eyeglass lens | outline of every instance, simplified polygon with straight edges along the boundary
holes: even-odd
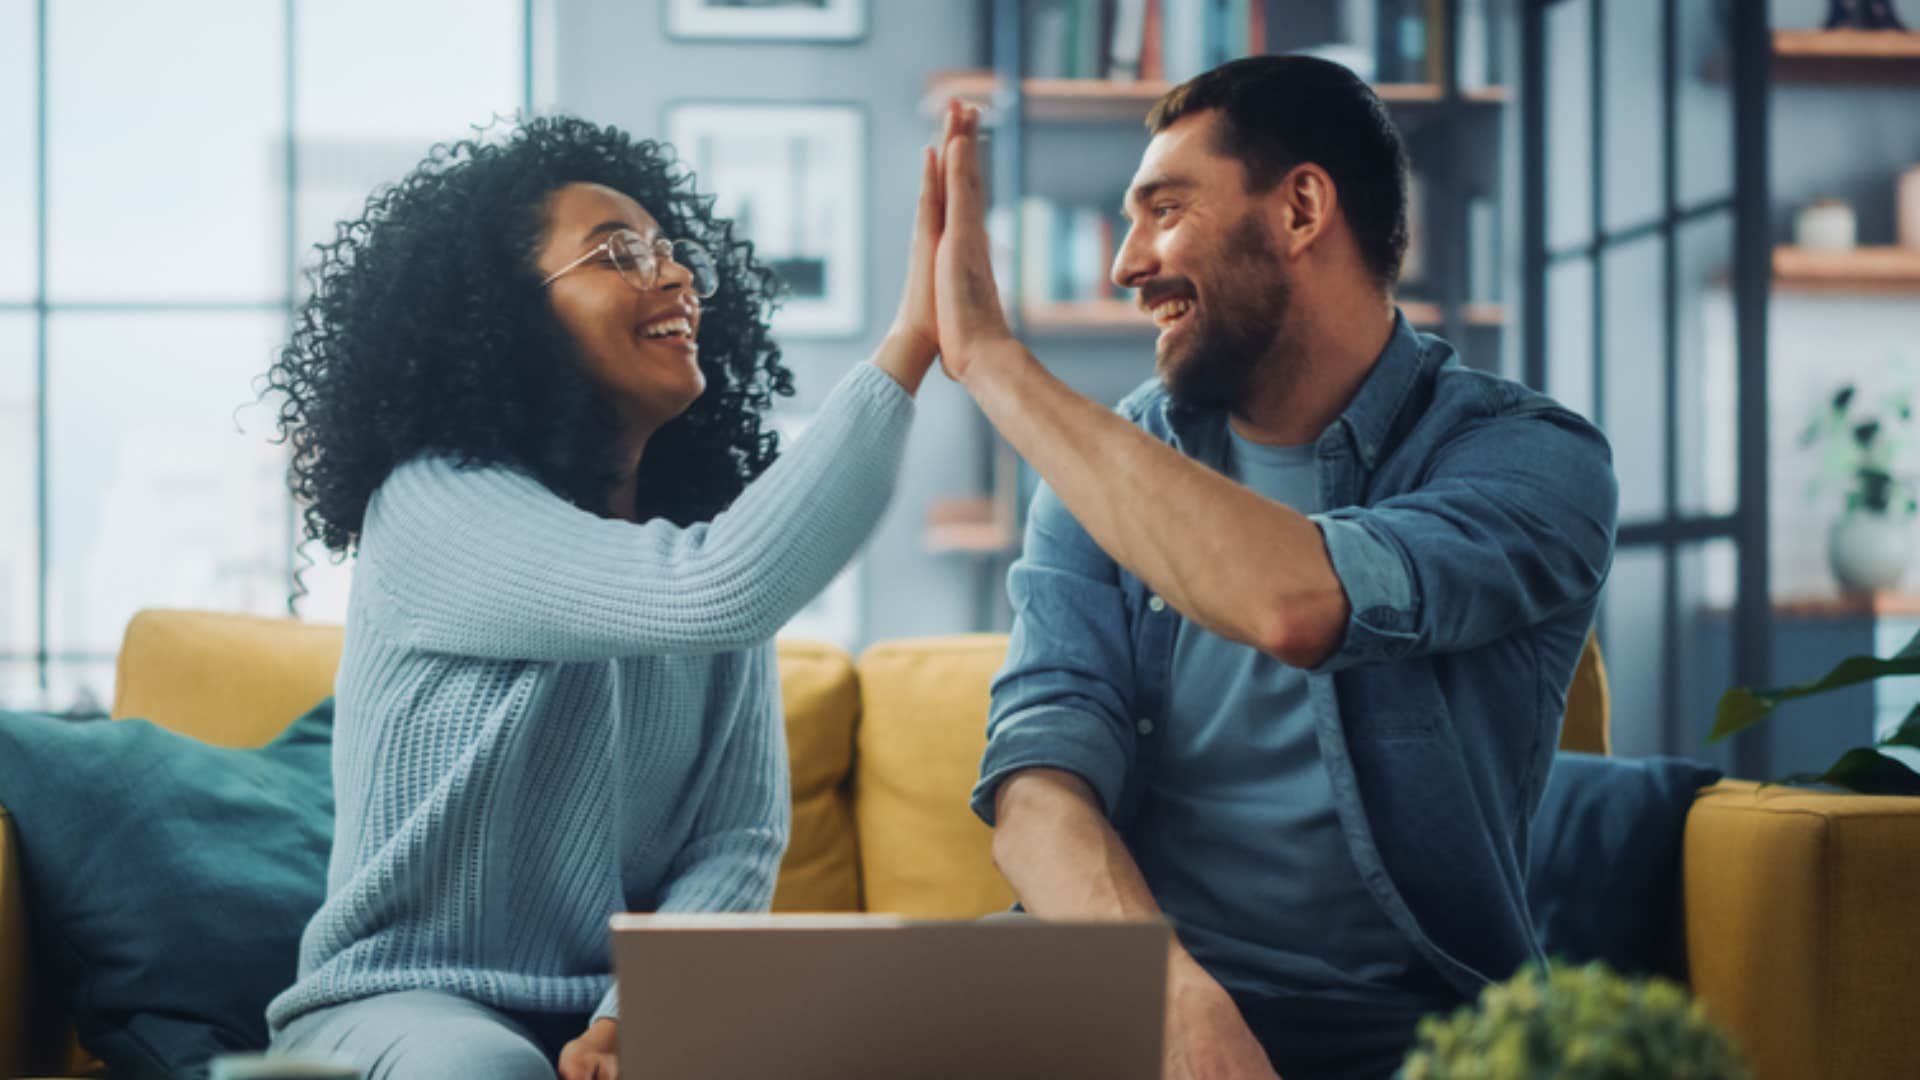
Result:
[[[649,290],[657,286],[661,257],[667,257],[690,273],[692,290],[701,300],[710,297],[717,291],[719,282],[717,268],[712,257],[702,245],[687,239],[673,240],[670,245],[663,238],[650,247],[628,234],[615,235],[609,247],[622,276],[638,289]]]

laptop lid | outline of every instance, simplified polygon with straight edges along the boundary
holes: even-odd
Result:
[[[1058,923],[1038,920],[920,921],[874,915],[617,915],[611,922],[621,1000],[619,1034],[623,1076],[710,1080],[773,1076],[795,1080],[875,1078],[1048,1078],[1097,1076],[1113,1080],[1157,1080],[1160,1074],[1166,968],[1171,932],[1163,922]]]

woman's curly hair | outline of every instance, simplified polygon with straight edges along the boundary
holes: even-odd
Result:
[[[360,217],[339,224],[334,241],[320,245],[312,295],[300,309],[290,341],[264,378],[265,393],[279,393],[279,435],[291,443],[290,487],[304,508],[305,533],[341,554],[358,542],[370,496],[396,466],[424,452],[520,467],[575,505],[600,513],[618,476],[616,407],[589,378],[542,290],[534,259],[544,239],[548,196],[571,182],[594,182],[627,194],[656,217],[664,235],[700,241],[716,258],[721,289],[704,304],[697,345],[707,388],[686,411],[651,436],[637,478],[639,515],[687,524],[716,515],[775,459],[777,440],[760,419],[774,395],[791,396],[793,379],[767,329],[777,282],[727,221],[712,217],[713,198],[700,193],[669,147],[567,116],[525,120],[497,141],[476,138],[438,147],[400,183],[374,191]]]

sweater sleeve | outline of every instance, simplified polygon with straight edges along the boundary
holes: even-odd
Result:
[[[409,645],[429,651],[496,659],[574,662],[634,655],[728,652],[766,641],[828,583],[869,535],[890,496],[913,410],[911,398],[884,372],[864,362],[842,380],[804,435],[714,520],[683,528],[661,519],[635,524],[582,511],[521,471],[496,466],[462,467],[443,457],[422,457],[395,469],[369,504],[358,576],[369,578],[369,599]]]

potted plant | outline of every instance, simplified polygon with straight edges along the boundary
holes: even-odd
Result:
[[[1912,381],[1905,379],[1881,397],[1877,410],[1863,407],[1857,386],[1850,382],[1837,389],[1804,428],[1801,444],[1821,448],[1822,468],[1814,487],[1837,482],[1846,490],[1846,508],[1830,529],[1828,550],[1831,567],[1844,591],[1871,591],[1894,586],[1905,571],[1911,555],[1913,517],[1917,505],[1914,475],[1899,470],[1914,450]]]
[[[1475,1005],[1459,1009],[1449,1017],[1428,1016],[1419,1023],[1419,1040],[1398,1073],[1401,1080],[1634,1080],[1646,1077],[1684,1077],[1690,1080],[1748,1080],[1751,1075],[1730,1037],[1717,1027],[1683,987],[1662,978],[1628,979],[1597,963],[1577,967],[1525,968],[1505,982],[1486,988]]]

